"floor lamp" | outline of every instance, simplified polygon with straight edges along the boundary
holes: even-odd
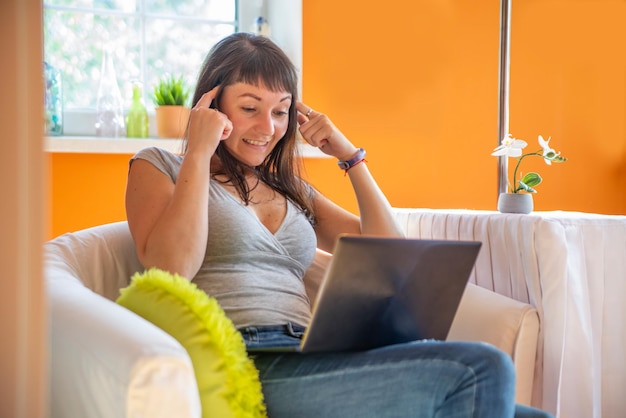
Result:
[[[509,133],[509,89],[510,67],[510,38],[511,6],[512,0],[500,0],[500,7],[501,14],[500,19],[500,57],[499,70],[498,133],[497,145],[500,145],[501,140]],[[498,157],[498,194],[507,192],[508,159],[506,155]]]

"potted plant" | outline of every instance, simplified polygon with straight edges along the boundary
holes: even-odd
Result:
[[[182,138],[186,130],[190,113],[190,109],[187,105],[190,90],[185,84],[182,76],[167,75],[161,78],[158,83],[154,86],[152,99],[155,105],[157,128],[157,135],[162,138]]]
[[[508,185],[509,193],[500,193],[498,201],[498,211],[505,213],[530,213],[533,209],[533,202],[531,193],[536,193],[535,187],[543,181],[542,177],[536,172],[531,172],[518,176],[518,170],[523,159],[533,156],[540,157],[550,166],[552,162],[561,163],[568,160],[562,156],[549,146],[550,138],[546,141],[540,134],[538,137],[538,142],[541,147],[538,151],[523,153],[522,151],[528,144],[524,140],[513,138],[510,133],[502,140],[500,145],[490,155],[512,157],[518,159],[513,172],[513,180]]]

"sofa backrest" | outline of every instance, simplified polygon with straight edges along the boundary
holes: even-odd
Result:
[[[62,235],[44,244],[44,251],[45,269],[48,280],[76,280],[93,291],[106,297],[111,300],[115,300],[119,295],[119,290],[129,284],[130,279],[134,273],[144,270],[137,257],[135,247],[126,221],[101,225]],[[318,249],[313,262],[307,271],[304,279],[307,292],[312,302],[314,301],[320,284],[331,255]]]
[[[134,244],[126,221],[107,224],[101,225],[62,235],[44,244],[44,261],[47,280],[76,280],[81,282],[88,288],[106,297],[111,300],[115,300],[119,295],[119,289],[128,285],[130,278],[135,272],[144,270],[137,257]]]

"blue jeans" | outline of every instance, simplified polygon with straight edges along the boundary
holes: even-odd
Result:
[[[547,417],[550,416],[532,408],[521,407],[514,405],[515,379],[512,361],[506,354],[488,344],[459,342],[420,341],[390,346],[362,352],[321,353],[268,352],[256,351],[264,347],[295,346],[299,344],[304,328],[292,324],[274,327],[248,327],[240,330],[250,350],[250,355],[258,369],[269,417],[330,418],[440,417],[451,418],[463,417],[498,418]]]

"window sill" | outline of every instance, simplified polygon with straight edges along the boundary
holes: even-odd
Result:
[[[44,139],[44,151],[51,153],[107,154],[133,154],[141,149],[152,146],[166,149],[177,154],[181,151],[181,140],[177,139],[170,139],[148,138],[143,139],[133,138],[106,138],[91,136],[49,136]],[[305,158],[332,158],[318,149],[303,143],[300,147],[300,154]]]

